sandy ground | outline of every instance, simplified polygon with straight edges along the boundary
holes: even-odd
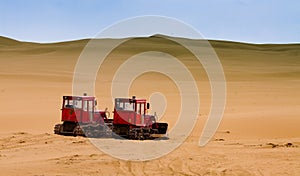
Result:
[[[210,41],[218,55],[223,66],[227,82],[227,102],[224,117],[215,136],[211,142],[203,148],[198,146],[199,137],[209,113],[211,94],[206,76],[196,76],[197,85],[200,90],[201,108],[196,125],[191,135],[182,146],[164,157],[151,161],[135,162],[118,160],[100,151],[90,143],[88,139],[80,137],[59,136],[52,134],[53,126],[60,121],[61,97],[72,93],[72,80],[75,64],[87,40],[50,44],[39,44],[20,42],[0,37],[0,95],[1,99],[0,106],[0,175],[154,175],[298,175],[300,171],[300,75],[300,45],[258,45],[219,41]],[[161,74],[149,73],[138,77],[133,83],[129,93],[148,98],[150,93],[158,90],[164,94],[169,102],[163,120],[168,121],[171,129],[176,121],[175,117],[178,113],[178,91],[172,81]],[[96,85],[96,93],[99,103],[98,109],[112,108],[109,93],[110,81],[113,76],[110,72],[116,70],[115,66],[122,61],[121,57],[140,52],[147,43],[146,39],[133,40],[129,48],[124,47],[111,54],[98,75]],[[204,73],[203,68],[176,46],[157,38],[153,38],[155,48],[168,48],[178,54],[179,60],[186,64],[194,76],[197,72]]]
[[[73,137],[59,136],[47,133],[41,134],[14,133],[1,136],[1,153],[0,157],[1,169],[1,174],[6,175],[109,175],[298,175],[300,171],[299,169],[300,157],[299,148],[300,138],[291,138],[287,140],[293,144],[288,148],[285,146],[287,139],[276,139],[264,140],[256,139],[248,140],[244,139],[238,140],[226,140],[225,134],[225,141],[217,140],[211,142],[204,148],[197,147],[197,139],[192,139],[175,151],[166,156],[156,160],[136,162],[130,161],[124,161],[112,158],[96,149],[86,138],[80,137]]]

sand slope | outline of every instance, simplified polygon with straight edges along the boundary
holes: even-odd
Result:
[[[203,102],[197,125],[188,141],[177,150],[165,157],[157,160],[145,162],[130,162],[120,161],[100,152],[90,144],[87,139],[78,137],[67,137],[52,135],[53,126],[60,121],[61,96],[72,93],[72,80],[74,68],[81,51],[89,40],[85,40],[48,44],[27,43],[0,37],[0,131],[0,165],[1,173],[13,175],[96,175],[103,174],[154,175],[235,175],[297,175],[300,171],[300,154],[299,150],[300,124],[300,44],[272,45],[260,45],[220,41],[210,41],[219,57],[224,69],[227,82],[227,101],[225,114],[222,122],[215,137],[219,141],[212,141],[208,146],[201,148],[197,146],[198,139],[210,109],[210,93],[206,76],[196,78],[198,87],[201,87],[200,97]],[[177,115],[178,97],[172,96],[178,91],[167,77],[157,74],[146,74],[135,80],[130,91],[133,95],[148,96],[150,92],[157,89],[166,94],[167,98],[173,102],[168,104],[165,120],[170,122],[171,127],[175,124],[173,117]],[[114,75],[107,74],[120,62],[119,58],[137,52],[145,46],[148,42],[146,38],[132,41],[135,47],[123,48],[111,55],[112,62],[104,63],[107,69],[97,75],[96,95],[99,101],[99,108],[111,107],[110,98],[106,92],[110,82],[102,84]],[[196,63],[180,49],[178,56],[192,71],[205,73],[200,65]],[[175,52],[179,48],[156,37],[151,39],[157,48],[169,48]],[[155,89],[150,85],[158,85]],[[291,147],[285,144],[292,143]]]

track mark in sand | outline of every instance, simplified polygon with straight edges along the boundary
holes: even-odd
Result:
[[[258,147],[262,147],[262,144],[243,144],[244,147],[249,148],[253,147],[257,148]]]
[[[124,175],[124,174],[128,173],[129,168],[128,170],[127,166],[128,168],[128,163],[127,165],[126,161],[117,160],[119,161],[117,161],[119,166],[120,167],[118,167],[120,171],[119,170],[120,174],[120,175]]]
[[[127,161],[128,172],[133,174],[134,175],[132,172],[132,161]]]
[[[185,162],[184,163],[184,168],[188,169],[187,170],[186,174],[187,173],[189,175],[198,175],[196,176],[200,175],[200,174],[192,170],[191,166],[192,164],[190,163],[195,162],[197,161],[194,161],[194,159],[190,157],[191,158],[187,158],[189,159]]]
[[[168,165],[168,169],[171,170],[171,171],[174,175],[175,172],[171,164],[173,163],[171,161]]]
[[[235,165],[229,168],[221,168],[215,172],[218,173],[222,175],[239,175],[248,176],[255,175],[255,174],[250,172],[242,167],[238,165]]]
[[[120,163],[120,167],[119,167],[122,172],[122,174],[128,174],[136,176],[137,175],[142,175],[138,173],[136,173],[137,170],[138,172],[140,168],[138,166],[136,170],[134,166],[136,162],[137,163],[138,163],[140,162],[128,161],[119,161]]]
[[[146,167],[150,169],[148,169],[147,168],[147,173],[149,173],[149,175],[174,175],[174,172],[172,172],[172,169],[167,166],[167,163],[171,162],[169,161],[171,160],[159,159],[160,160],[155,160],[153,164],[153,162],[149,163],[150,167]],[[157,168],[155,169],[151,169],[152,168]]]
[[[274,143],[266,143],[265,145],[261,145],[262,148],[276,148],[280,147],[291,148],[298,148],[298,145],[296,145],[290,142],[282,144],[276,143],[278,144]]]
[[[79,141],[74,141],[71,143],[76,144],[86,144],[86,141],[81,140]]]
[[[136,176],[145,175],[147,175],[145,171],[145,161],[125,161],[126,163],[127,168],[128,166],[128,173],[129,173]]]
[[[237,142],[235,143],[225,143],[224,146],[228,146],[237,147],[244,147],[244,144],[242,143]]]
[[[84,161],[86,162],[93,161],[93,162],[97,161],[102,162],[106,159],[107,159],[105,154],[97,154],[83,155],[76,154],[72,155],[66,156],[55,158],[49,159],[49,161],[55,161],[55,164],[63,164],[68,165],[72,164],[81,163]]]
[[[24,132],[16,132],[12,134],[16,135],[28,135],[30,133]]]
[[[299,146],[297,142],[271,142],[263,143],[265,144],[255,141],[257,142],[249,143],[250,142],[246,143],[234,142],[228,143],[224,143],[224,145],[233,146],[241,146],[247,148],[298,148]],[[221,140],[216,140],[219,141],[223,141]]]
[[[147,175],[145,171],[147,161],[143,161],[142,168],[142,175]],[[137,166],[138,168],[138,165]]]
[[[145,161],[141,161],[139,162],[135,161],[131,163],[131,170],[133,174],[134,175],[138,176],[143,175],[147,175],[145,172]]]
[[[214,141],[225,141],[225,139],[223,138],[215,138]]]
[[[56,158],[55,160],[57,160],[56,164],[62,165],[61,164],[65,165],[69,165],[82,162],[82,160],[81,156],[77,155],[71,155],[73,156],[68,156],[60,158]]]
[[[248,148],[252,147],[257,148],[298,148],[298,145],[295,144],[290,142],[286,143],[276,143],[268,142],[270,143],[260,144],[243,144],[244,147]]]
[[[177,158],[173,160],[168,164],[168,168],[171,170],[172,174],[181,175],[191,175],[191,172],[189,172],[190,168],[189,170],[186,166],[187,161],[183,161],[181,158]]]

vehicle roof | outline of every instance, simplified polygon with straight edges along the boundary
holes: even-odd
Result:
[[[63,96],[63,99],[72,100],[93,100],[96,98],[92,96]]]
[[[119,100],[120,102],[120,100],[126,102],[132,100],[134,100],[131,98],[115,98],[115,100]],[[133,99],[135,100],[138,102],[144,102],[148,101],[145,99]]]

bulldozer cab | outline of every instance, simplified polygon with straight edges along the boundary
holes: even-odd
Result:
[[[129,101],[129,99],[123,99],[120,98],[116,99],[116,104],[115,109],[118,111],[133,111],[131,112],[135,111],[135,104]]]
[[[149,109],[149,104],[147,103],[145,99],[137,99],[134,97],[130,98],[132,99],[124,98],[117,98],[115,99],[114,118],[114,124],[118,124],[139,125],[144,125],[145,121],[144,121],[147,111],[148,107]]]
[[[62,121],[76,122],[83,123],[87,123],[93,120],[94,116],[95,102],[95,97],[81,96],[63,96],[62,115]]]

